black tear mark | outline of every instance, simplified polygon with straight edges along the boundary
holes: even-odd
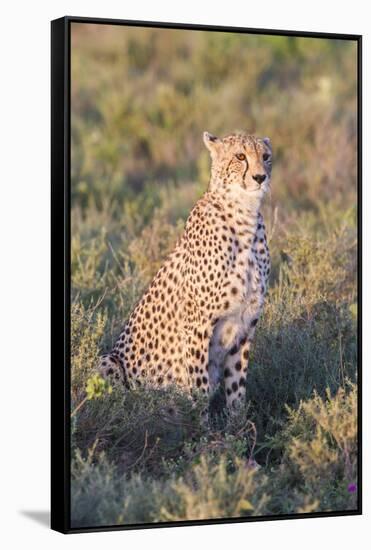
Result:
[[[243,182],[245,182],[245,177],[249,167],[248,161],[246,159],[246,167],[243,174]]]

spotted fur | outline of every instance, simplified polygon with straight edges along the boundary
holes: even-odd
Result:
[[[221,382],[224,386],[228,406],[244,398],[250,347],[262,309],[270,270],[270,260],[264,223],[260,210],[262,199],[270,184],[272,161],[271,141],[243,134],[233,134],[221,139],[204,132],[204,141],[211,154],[211,176],[208,189],[191,211],[182,236],[127,320],[111,352],[101,357],[100,368],[103,375],[110,376],[129,387],[140,385],[146,381],[158,386],[175,383],[191,390],[198,387],[203,393],[211,393]]]

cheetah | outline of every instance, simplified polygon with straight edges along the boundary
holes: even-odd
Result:
[[[272,148],[269,138],[260,138],[237,132],[221,139],[205,131],[202,137],[211,157],[211,175],[208,188],[192,209],[186,222],[184,232],[127,320],[111,352],[102,356],[99,368],[104,377],[110,376],[129,387],[138,386],[146,382],[156,386],[176,384],[192,392],[197,389],[210,397],[220,385],[224,386],[227,407],[232,408],[245,398],[249,354],[257,323],[262,311],[270,270],[270,258],[263,218],[260,212],[263,197],[270,187],[272,164]]]

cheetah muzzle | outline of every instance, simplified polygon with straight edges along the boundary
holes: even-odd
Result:
[[[263,219],[260,210],[263,197],[270,186],[272,163],[271,140],[243,134],[232,134],[222,139],[205,132],[203,138],[211,157],[211,176],[208,188],[192,209],[181,237],[126,322],[111,352],[102,356],[99,367],[102,374],[129,387],[149,383],[156,386],[177,384],[189,390],[198,389],[205,394],[212,394],[221,382],[224,386],[228,407],[245,398],[246,380],[250,349],[257,323],[262,311],[270,269],[270,259]]]

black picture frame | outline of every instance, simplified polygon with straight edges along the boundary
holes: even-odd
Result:
[[[67,16],[51,21],[51,528],[62,533],[71,533],[171,527],[195,525],[233,523],[356,515],[362,514],[362,307],[362,35],[311,32],[186,24]],[[72,528],[70,520],[70,412],[71,408],[70,395],[70,264],[71,260],[70,249],[71,236],[70,213],[71,133],[71,78],[70,69],[71,47],[71,23],[150,27],[164,29],[179,29],[287,36],[321,38],[356,41],[357,47],[357,67],[358,87],[357,91],[358,143],[357,171],[358,208],[357,212],[358,232],[357,256],[358,260],[358,425],[359,440],[358,447],[358,475],[359,485],[357,510],[284,515],[169,522],[145,524],[94,526],[87,528]]]

